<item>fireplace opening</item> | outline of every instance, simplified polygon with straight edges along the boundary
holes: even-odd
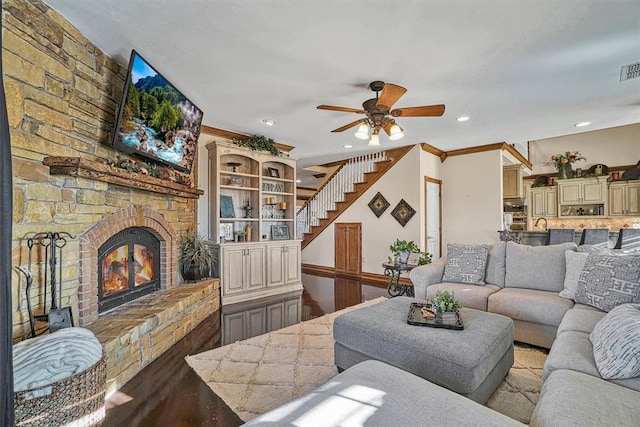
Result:
[[[132,227],[122,230],[110,238],[98,249],[98,312],[101,313],[160,289],[160,241],[156,236],[144,228]]]

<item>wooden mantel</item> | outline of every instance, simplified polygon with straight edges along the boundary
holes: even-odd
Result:
[[[65,175],[101,181],[125,187],[143,190],[161,194],[167,194],[192,199],[196,199],[205,193],[203,190],[193,188],[177,183],[135,173],[97,161],[85,159],[77,157],[67,157],[53,156],[44,158],[43,165],[50,167],[50,175]]]

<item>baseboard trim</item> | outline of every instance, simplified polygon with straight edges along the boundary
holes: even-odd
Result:
[[[334,277],[335,273],[335,268],[331,267],[316,265],[302,263],[301,266],[302,273],[310,274],[319,276],[324,277]]]

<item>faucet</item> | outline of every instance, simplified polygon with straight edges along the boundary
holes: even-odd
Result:
[[[542,217],[539,217],[534,224],[534,227],[537,227],[539,222],[542,220],[544,220],[545,225],[544,226],[544,230],[546,231],[548,227],[548,223],[546,218]]]

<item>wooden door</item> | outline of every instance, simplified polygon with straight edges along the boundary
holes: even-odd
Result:
[[[335,274],[350,277],[360,277],[361,271],[361,223],[335,223],[335,246],[334,250],[335,256]]]

